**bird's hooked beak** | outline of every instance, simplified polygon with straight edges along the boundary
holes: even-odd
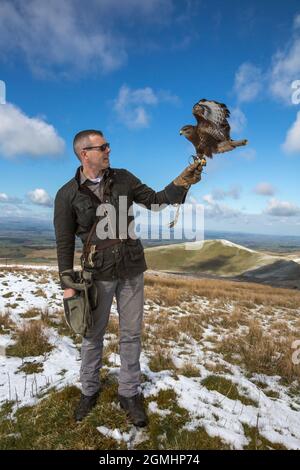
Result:
[[[182,129],[181,131],[180,129],[179,134],[182,135],[183,133]]]

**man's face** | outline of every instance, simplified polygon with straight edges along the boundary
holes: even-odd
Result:
[[[108,147],[102,151],[100,148],[102,145],[107,143],[105,138],[98,135],[91,135],[89,138],[89,143],[84,147],[90,147],[87,149],[81,152],[82,157],[82,161],[83,167],[93,168],[99,170],[104,170],[108,168],[110,164],[109,158],[110,152],[110,148]],[[96,148],[89,148],[94,146]]]

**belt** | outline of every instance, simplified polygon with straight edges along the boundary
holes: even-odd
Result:
[[[116,245],[120,245],[123,241],[120,239],[106,239],[96,244],[88,244],[83,246],[83,255],[84,259],[87,259],[90,265],[93,266],[93,262],[92,260],[93,254],[97,251],[101,251],[105,249]]]
[[[95,251],[100,251],[104,249],[112,246],[121,244],[122,243],[121,239],[106,239],[101,242],[102,243],[95,244]]]
[[[85,253],[89,253],[91,249],[91,247],[93,247],[93,251],[100,251],[106,248],[122,243],[122,240],[120,239],[106,239],[98,243],[94,244],[90,244],[84,245],[83,250]]]

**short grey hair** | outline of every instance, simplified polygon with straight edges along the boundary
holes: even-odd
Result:
[[[90,143],[90,136],[95,135],[99,135],[97,136],[103,137],[103,135],[102,131],[98,130],[91,129],[89,130],[85,130],[78,132],[75,136],[73,140],[73,148],[74,152],[79,160],[81,161],[80,155],[80,151],[81,151],[83,147],[88,146]]]

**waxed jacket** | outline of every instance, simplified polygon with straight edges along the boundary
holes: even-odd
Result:
[[[101,181],[102,195],[101,200],[86,186],[80,184],[80,167],[78,167],[75,176],[58,191],[55,198],[54,221],[59,272],[73,269],[75,246],[75,236],[79,237],[84,244],[87,240],[88,235],[97,217],[96,213],[100,204],[110,204],[116,209],[116,227],[113,239],[121,238],[122,242],[118,245],[106,248],[96,252],[93,256],[93,273],[95,279],[109,280],[132,277],[147,269],[142,242],[138,239],[128,238],[127,228],[134,223],[134,216],[128,213],[128,208],[134,203],[141,204],[150,209],[153,204],[172,204],[184,202],[187,190],[182,187],[177,186],[172,182],[161,191],[157,192],[141,182],[136,176],[124,169],[107,168]],[[126,211],[126,223],[120,228],[118,224],[120,211]],[[101,241],[94,232],[92,243],[101,245]],[[127,196],[123,199],[120,205],[120,196]]]

